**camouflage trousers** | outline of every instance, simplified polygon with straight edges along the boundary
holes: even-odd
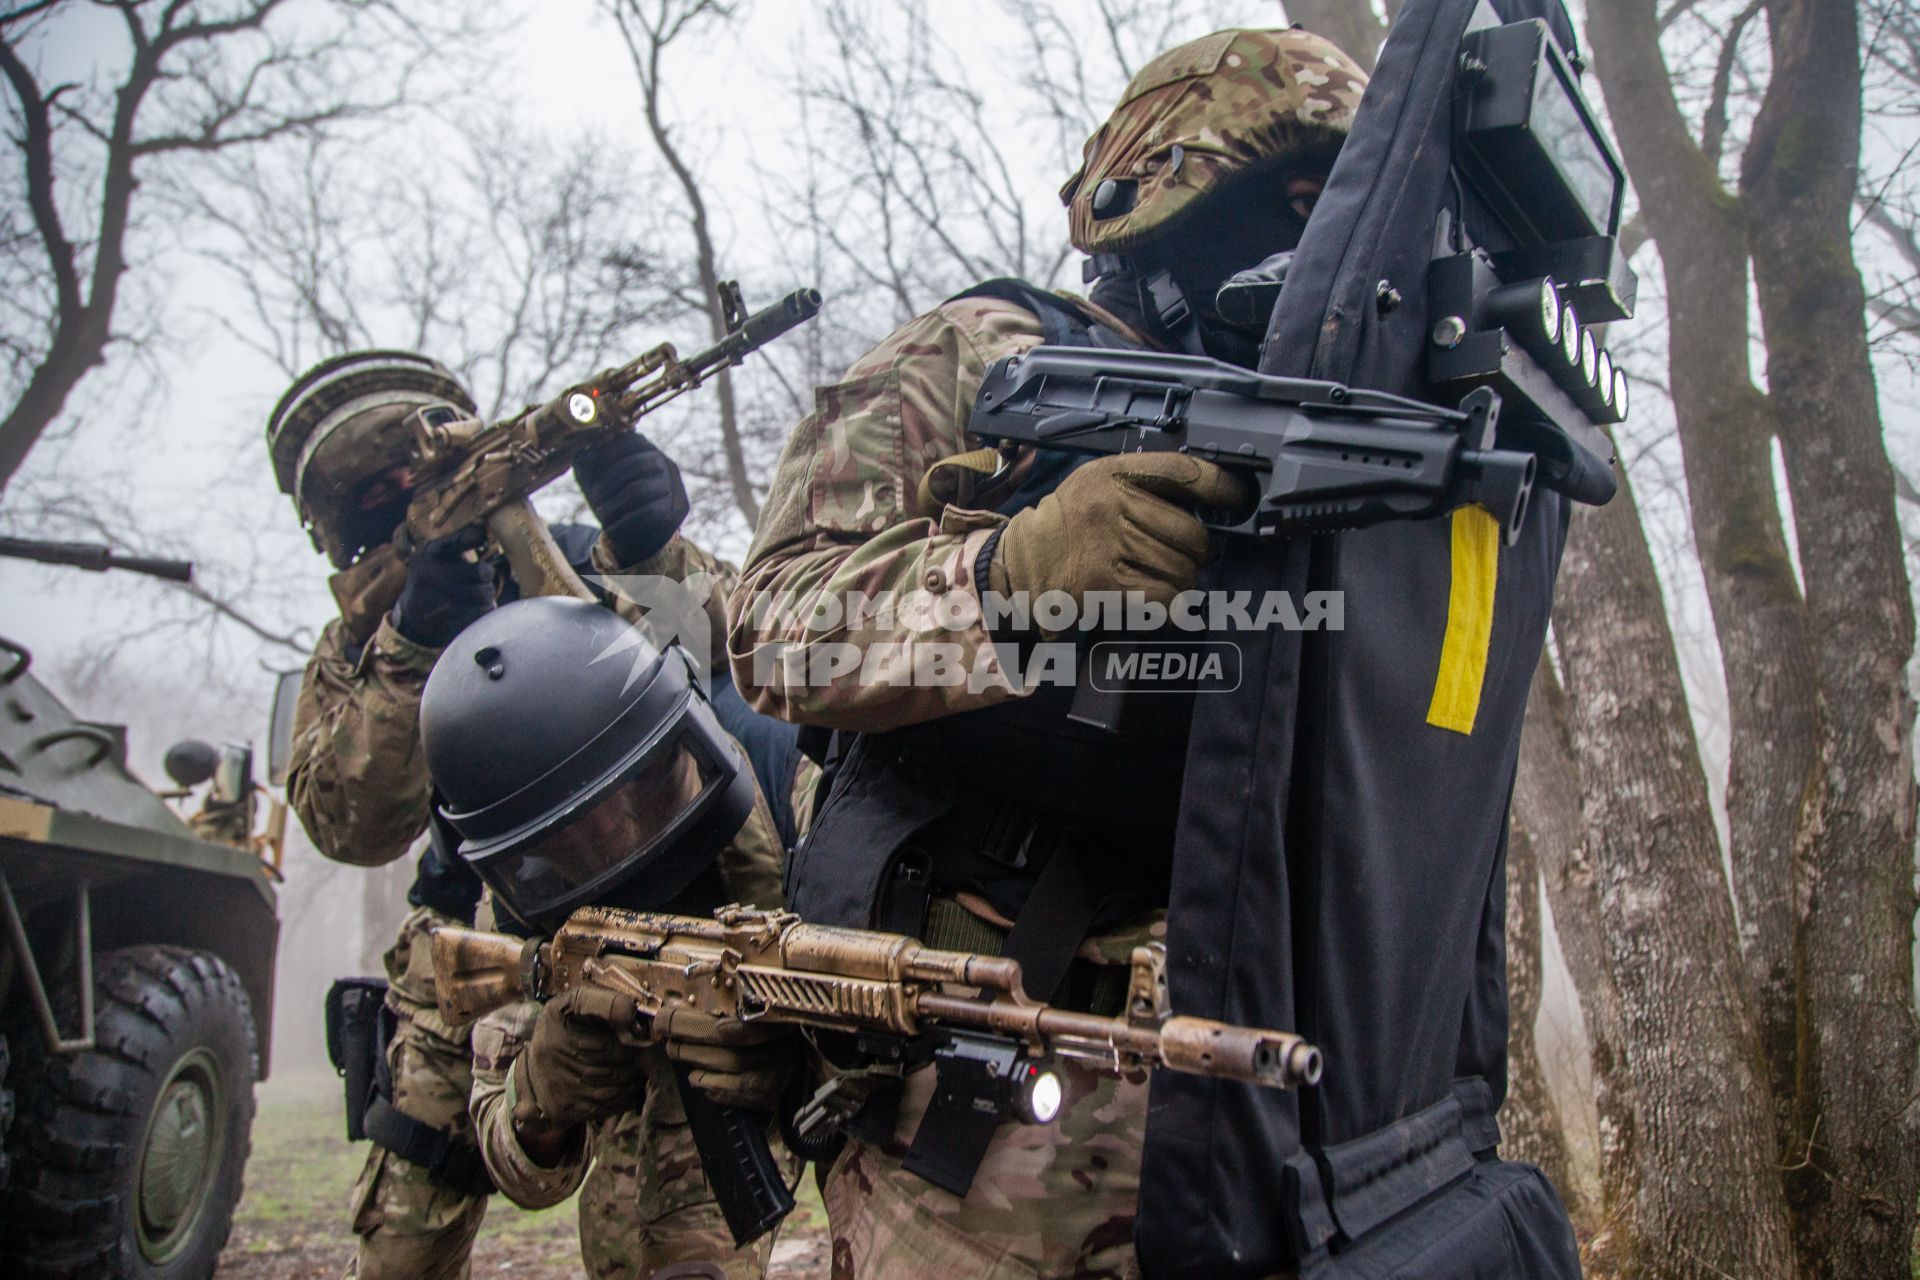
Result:
[[[1144,1073],[1120,1080],[1063,1063],[1068,1102],[1051,1126],[1002,1122],[965,1198],[956,1197],[903,1170],[902,1161],[933,1092],[934,1071],[926,1067],[909,1074],[893,1138],[880,1146],[851,1140],[826,1176],[823,1193],[832,1241],[832,1280],[885,1280],[916,1276],[966,1277],[970,1280],[1033,1280],[1037,1277],[1074,1277],[1078,1280],[1117,1280],[1139,1276],[1132,1242],[1146,1117],[1147,1083]]]
[[[358,1239],[358,1253],[345,1272],[349,1280],[460,1280],[468,1275],[470,1250],[486,1209],[486,1197],[465,1195],[431,1182],[425,1168],[372,1144],[352,1194],[352,1231]],[[427,909],[417,909],[408,916],[385,960],[389,980],[388,1003],[399,1023],[388,1053],[395,1107],[416,1120],[472,1139],[467,1107],[472,1074],[468,1030],[453,1028],[441,1019],[435,1005],[428,930],[440,924],[456,922]]]
[[[757,1280],[765,1273],[772,1237],[738,1250],[704,1174],[664,1053],[655,1052],[649,1064],[649,1087],[643,1108],[603,1123],[594,1136],[594,1162],[580,1191],[579,1220],[582,1256],[588,1274],[599,1280],[645,1280],[661,1268],[681,1262],[712,1262],[731,1280]]]

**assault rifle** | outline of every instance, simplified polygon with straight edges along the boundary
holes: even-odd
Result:
[[[1536,452],[1495,447],[1501,399],[1490,387],[1471,390],[1455,409],[1329,382],[1268,376],[1203,356],[1042,346],[995,362],[977,395],[968,430],[988,442],[1098,453],[1184,451],[1246,475],[1258,486],[1258,499],[1248,511],[1201,513],[1209,526],[1223,532],[1266,536],[1360,527],[1385,521],[1424,518],[1477,502],[1495,516],[1509,545],[1519,536],[1540,460]]]
[[[817,290],[799,289],[759,312],[746,315],[737,283],[728,280],[719,286],[729,332],[720,342],[683,359],[669,342],[658,345],[631,362],[607,370],[514,417],[492,424],[462,417],[444,405],[417,410],[409,420],[414,491],[404,523],[393,542],[403,558],[421,544],[483,521],[493,542],[506,557],[523,594],[590,596],[526,499],[568,469],[579,451],[614,433],[633,429],[639,419],[815,316],[822,302]]]
[[[1469,390],[1455,409],[1332,382],[1264,375],[1228,363],[1191,355],[1042,346],[993,363],[976,397],[968,430],[989,443],[1107,454],[1149,451],[1187,452],[1249,477],[1258,495],[1247,510],[1198,513],[1208,526],[1225,533],[1266,537],[1362,527],[1393,520],[1421,519],[1477,503],[1493,516],[1508,546],[1519,538],[1536,481],[1586,502],[1611,493],[1612,441],[1591,423],[1531,415],[1505,432],[1521,448],[1499,447],[1501,396],[1491,385]],[[1111,731],[1125,719],[1128,689],[1082,681],[1075,689],[1070,718]]]
[[[1162,945],[1135,948],[1124,1013],[1109,1018],[1052,1007],[1026,997],[1019,962],[1003,957],[932,949],[907,936],[805,924],[796,915],[737,907],[722,908],[711,918],[583,908],[545,943],[449,926],[435,931],[432,944],[437,999],[443,1016],[458,1025],[520,998],[545,999],[587,984],[630,995],[647,1014],[687,1005],[719,1019],[864,1033],[863,1043],[888,1042],[901,1060],[953,1063],[941,1078],[972,1090],[970,1114],[983,1119],[982,1142],[1008,1113],[1028,1123],[1050,1123],[1066,1102],[1054,1059],[1074,1059],[1113,1073],[1157,1067],[1274,1088],[1316,1083],[1323,1067],[1319,1050],[1297,1035],[1171,1014]],[[683,1070],[680,1090],[705,1171],[738,1244],[754,1239],[777,1223],[794,1204],[765,1140],[769,1116],[717,1106],[689,1085]],[[830,1085],[799,1113],[797,1128],[810,1138],[839,1123]]]

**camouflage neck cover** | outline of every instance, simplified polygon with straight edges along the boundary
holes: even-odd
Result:
[[[1338,146],[1348,133],[1366,84],[1366,73],[1334,44],[1302,30],[1227,30],[1181,45],[1156,57],[1132,79],[1112,115],[1085,144],[1083,165],[1060,191],[1069,209],[1071,243],[1087,254],[1121,253],[1155,237],[1232,178],[1297,155]]]

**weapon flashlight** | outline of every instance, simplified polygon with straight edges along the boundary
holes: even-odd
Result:
[[[1051,1068],[1028,1062],[1016,1067],[1012,1084],[1012,1105],[1017,1116],[1024,1122],[1032,1124],[1050,1124],[1060,1115],[1064,1101],[1064,1083],[1059,1073]]]

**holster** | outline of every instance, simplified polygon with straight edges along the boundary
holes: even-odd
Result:
[[[387,1071],[386,1052],[396,1028],[396,1017],[384,1002],[388,984],[383,978],[338,978],[330,988],[325,999],[325,1033],[329,1061],[344,1080],[347,1140],[358,1141],[366,1138],[365,1116]]]
[[[387,981],[378,977],[338,978],[329,990],[324,1004],[328,1057],[344,1082],[348,1141],[368,1140],[425,1169],[432,1182],[468,1196],[487,1196],[496,1190],[479,1151],[470,1143],[405,1114],[394,1106],[388,1050],[397,1030],[397,1017],[386,1004]]]

